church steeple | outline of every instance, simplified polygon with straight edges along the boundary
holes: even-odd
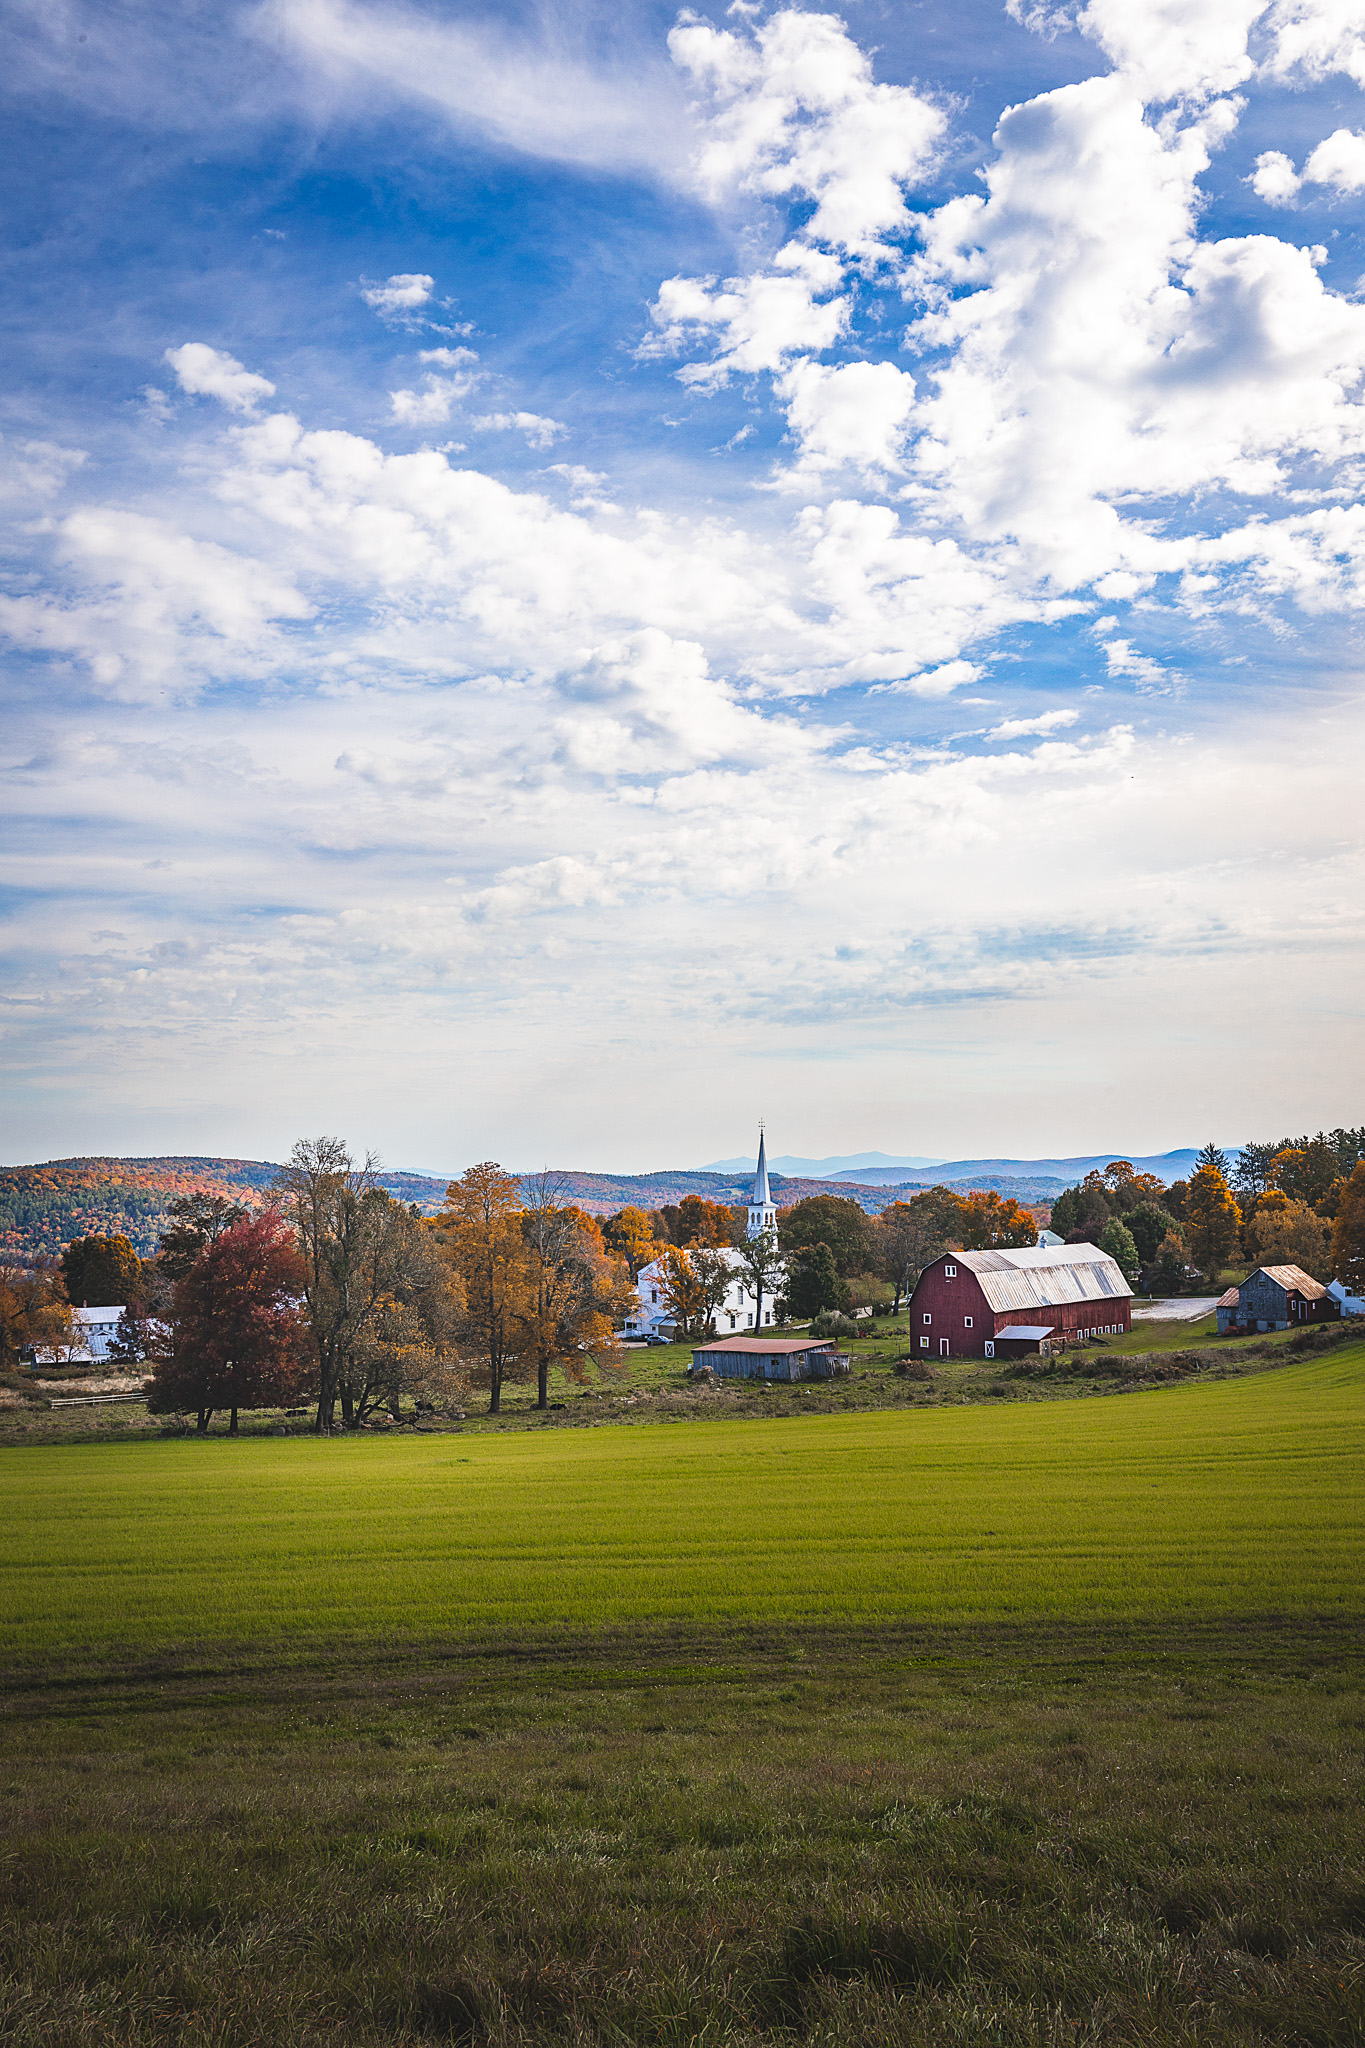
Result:
[[[771,1199],[766,1162],[765,1133],[761,1124],[757,1168],[748,1208],[747,1234],[752,1240],[764,1231],[776,1229],[776,1208]]]

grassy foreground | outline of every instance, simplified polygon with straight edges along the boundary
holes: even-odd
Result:
[[[1257,1375],[1124,1397],[462,1438],[103,1443],[0,1454],[7,1677],[0,1673],[0,2038],[21,2048],[389,2048],[441,2041],[487,2048],[906,2044],[906,2048],[1355,2048],[1365,2037],[1364,1346]]]
[[[655,1427],[420,1439],[165,1441],[15,1450],[4,1460],[0,1533],[0,1641],[13,1659],[78,1648],[421,1637],[493,1637],[659,1623],[871,1621],[1250,1614],[1361,1615],[1365,1600],[1365,1346],[1256,1376],[1088,1402],[1030,1403]]]

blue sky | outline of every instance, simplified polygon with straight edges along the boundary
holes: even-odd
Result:
[[[781,1152],[1027,1153],[1167,1145],[1358,1118],[1363,883],[1360,862],[1365,6],[1350,0],[1091,0],[1090,6],[867,4],[846,9],[401,5],[295,0],[241,7],[9,3],[0,13],[6,144],[3,436],[5,760],[4,1156],[205,1150],[276,1156],[302,1131],[337,1130],[395,1163],[449,1170],[479,1156],[636,1170],[735,1153],[763,1114]]]

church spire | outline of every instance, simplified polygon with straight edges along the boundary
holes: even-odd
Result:
[[[776,1209],[770,1193],[766,1160],[765,1131],[760,1124],[760,1141],[756,1174],[753,1184],[748,1210],[747,1234],[751,1239],[760,1235],[764,1230],[776,1230]]]

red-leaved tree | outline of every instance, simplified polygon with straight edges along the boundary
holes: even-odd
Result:
[[[152,1412],[196,1412],[199,1432],[206,1432],[214,1409],[229,1408],[231,1433],[237,1433],[239,1409],[288,1406],[308,1393],[316,1376],[316,1357],[302,1312],[304,1267],[292,1229],[278,1211],[268,1210],[230,1229],[207,1246],[176,1285],[167,1328],[154,1369],[148,1403]]]

